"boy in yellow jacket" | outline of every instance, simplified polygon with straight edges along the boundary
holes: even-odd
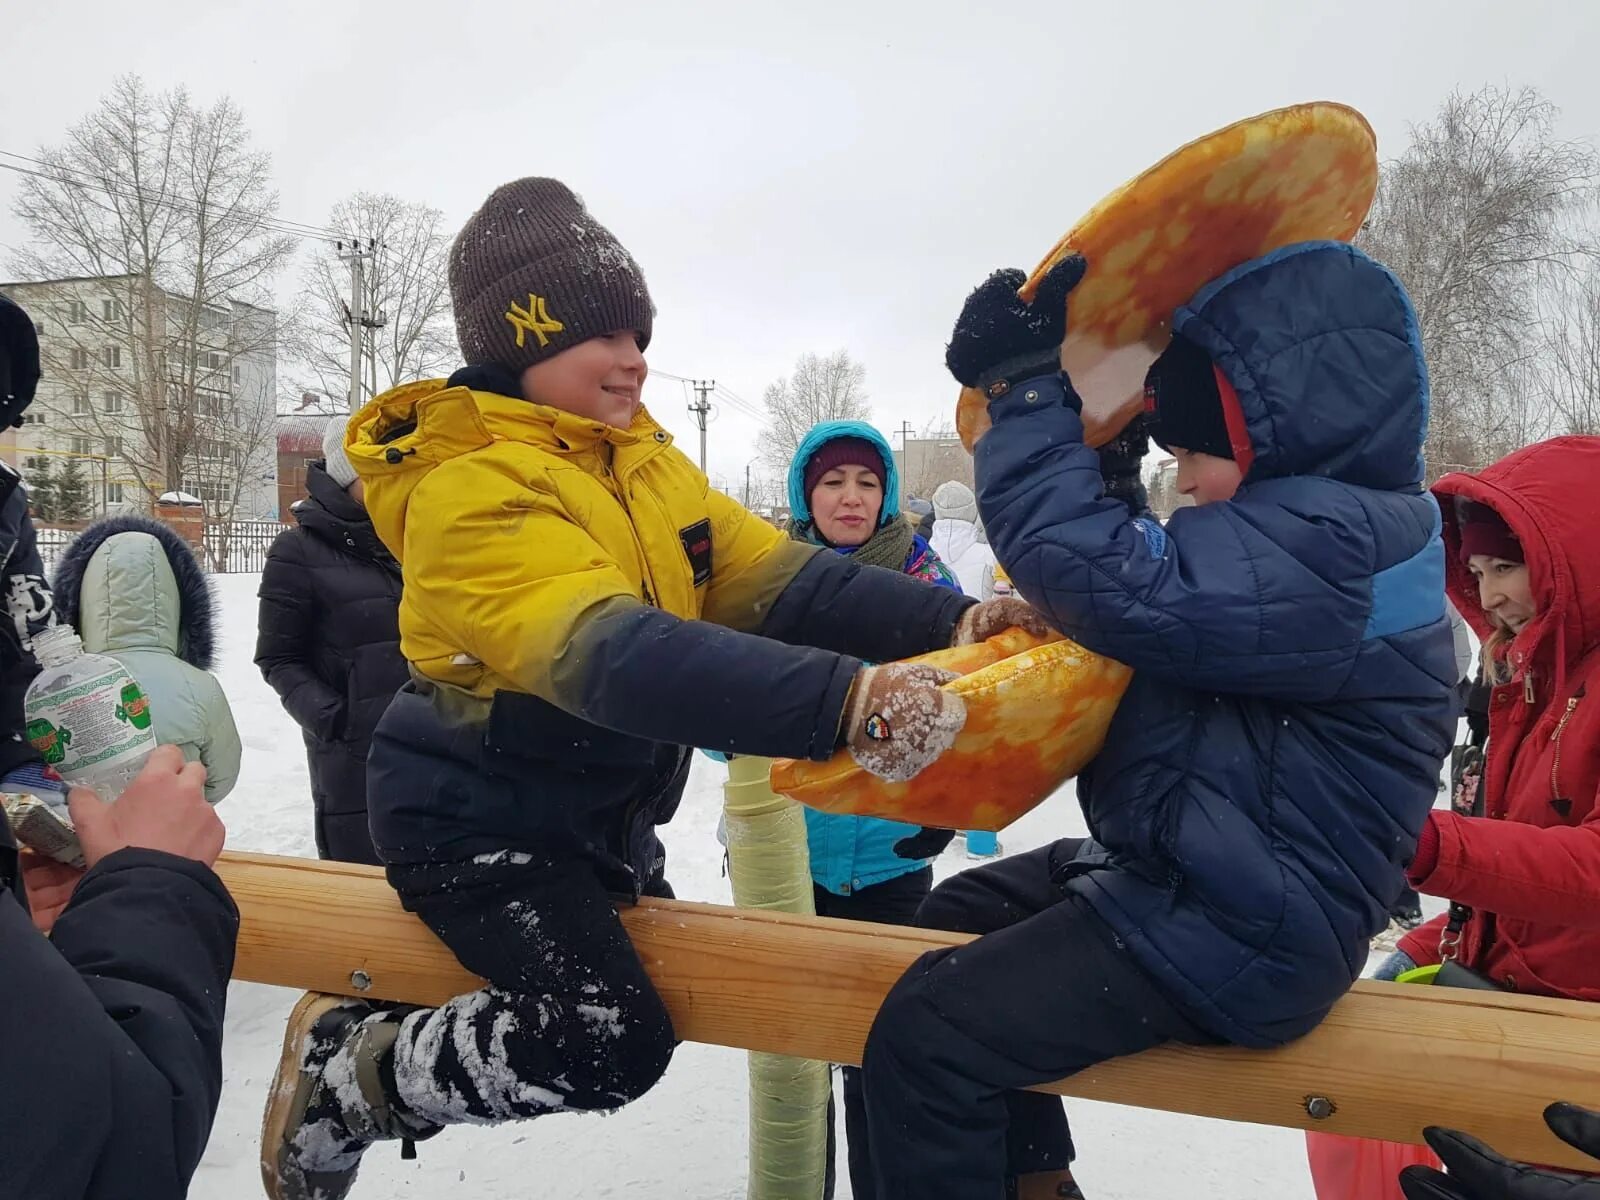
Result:
[[[938,690],[948,673],[891,661],[1037,619],[1019,600],[974,606],[956,593],[793,542],[714,489],[639,404],[654,310],[634,259],[561,183],[536,177],[501,186],[465,226],[452,249],[449,283],[465,369],[381,395],[350,420],[345,444],[379,535],[402,563],[401,641],[414,676],[378,725],[368,767],[372,836],[398,894],[489,987],[433,1009],[396,1008],[307,995],[292,1017],[264,1128],[263,1175],[278,1200],[344,1197],[369,1143],[424,1138],[446,1123],[492,1123],[558,1111],[613,1109],[645,1093],[663,1073],[676,1041],[668,1015],[614,913],[614,896],[671,895],[656,827],[674,814],[686,781],[691,747],[821,759],[845,745],[868,770],[906,780],[948,747],[965,719],[959,699]]]

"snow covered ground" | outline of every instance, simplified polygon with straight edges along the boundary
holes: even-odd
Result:
[[[367,1155],[354,1197],[409,1197],[418,1200],[526,1200],[608,1197],[737,1200],[743,1197],[746,1148],[745,1054],[722,1048],[684,1043],[662,1083],[645,1099],[609,1117],[565,1115],[496,1128],[453,1128],[421,1146],[416,1161],[402,1162],[394,1145],[381,1146]],[[1079,1179],[1090,1200],[1139,1200],[1175,1194],[1190,1200],[1234,1200],[1238,1197],[1312,1200],[1301,1135],[1294,1131],[1213,1121],[1075,1100],[1069,1106],[1080,1151]],[[244,757],[239,787],[221,806],[230,848],[314,857],[308,783],[300,735],[252,664],[258,576],[216,576],[223,605],[221,675],[244,742]],[[236,982],[230,990],[225,1048],[226,1086],[210,1145],[189,1193],[196,1200],[230,1200],[258,1194],[258,1136],[264,1092],[276,1064],[284,1021],[297,994],[281,989]],[[697,755],[687,796],[673,825],[664,830],[670,878],[681,898],[727,903],[731,899],[715,835],[724,769]],[[1085,831],[1071,790],[1055,795],[1001,836],[1007,852]],[[937,866],[941,877],[968,866],[959,839]],[[850,1195],[840,1148],[841,1197]]]

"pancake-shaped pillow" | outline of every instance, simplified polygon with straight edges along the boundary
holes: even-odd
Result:
[[[1045,641],[1013,628],[975,645],[942,650],[912,659],[961,673],[961,678],[944,685],[964,698],[968,719],[954,746],[911,781],[891,784],[865,771],[843,750],[824,763],[779,758],[772,766],[772,790],[825,812],[879,817],[951,829],[1000,830],[1034,807],[1085,766],[1101,748],[1110,721],[1132,674],[1129,669],[1064,639]]]
[[[1059,241],[1018,291],[1028,301],[1050,267],[1071,252],[1087,259],[1087,273],[1069,298],[1070,321],[1061,359],[1082,398],[1086,440],[1093,447],[1109,441],[1142,409],[1144,373],[1169,340],[1171,314],[1208,282],[1275,249],[1307,240],[1350,240],[1360,228],[1376,191],[1378,166],[1374,133],[1359,112],[1336,103],[1316,102],[1277,110],[1241,121],[1184,146],[1102,200]],[[969,451],[990,424],[982,392],[964,388],[957,406],[957,429]]]

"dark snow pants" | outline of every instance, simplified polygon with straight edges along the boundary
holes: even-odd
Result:
[[[878,1178],[877,1200],[1003,1200],[1016,1176],[1068,1166],[1075,1154],[1059,1098],[1014,1090],[1062,1078],[1098,1063],[1174,1040],[1195,1045],[1214,1042],[1170,1004],[1083,899],[1064,890],[1064,873],[1082,842],[1072,839],[964,872],[936,888],[917,915],[920,926],[984,934],[969,945],[929,952],[918,959],[890,992],[876,1018],[866,1046],[863,1074],[871,1145]]]
[[[421,917],[467,969],[487,979],[491,986],[406,1018],[392,1059],[399,1098],[412,1114],[431,1124],[492,1123],[564,1111],[611,1110],[644,1095],[662,1076],[677,1043],[668,1013],[648,977],[592,864],[579,860],[540,864],[525,854],[504,851],[465,862],[388,867],[388,876],[406,908]],[[644,891],[649,895],[671,897],[671,889],[659,875]]]
[[[920,906],[929,896],[934,872],[930,866],[861,888],[848,895],[840,895],[813,884],[815,914],[821,917],[913,926]],[[843,1066],[841,1072],[849,1173],[854,1200],[872,1200],[875,1185],[860,1068]],[[831,1093],[829,1097],[827,1167],[823,1199],[831,1200],[835,1190],[836,1123]]]

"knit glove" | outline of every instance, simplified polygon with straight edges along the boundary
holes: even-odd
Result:
[[[975,644],[1012,627],[1018,627],[1037,637],[1058,637],[1057,631],[1050,627],[1041,615],[1021,598],[1013,596],[998,596],[964,610],[957,622],[950,645],[958,646]]]
[[[964,703],[958,695],[941,690],[941,685],[959,677],[956,673],[922,664],[894,663],[860,669],[846,704],[840,739],[855,761],[867,771],[890,782],[904,782],[916,776],[953,744],[967,717]]]
[[[1141,466],[1150,446],[1143,415],[1134,418],[1117,437],[1100,447],[1098,451],[1105,496],[1123,501],[1136,516],[1148,510],[1148,496],[1141,477]]]
[[[982,388],[991,399],[1001,396],[1022,381],[1060,371],[1059,353],[1067,331],[1067,296],[1082,278],[1087,265],[1082,257],[1074,254],[1057,263],[1043,278],[1032,304],[1024,303],[1016,293],[1027,277],[1015,268],[996,271],[970,294],[957,321],[946,354],[947,367],[962,385]],[[1078,400],[1069,386],[1070,403]]]
[[[1423,1131],[1427,1142],[1448,1169],[1448,1176],[1425,1166],[1406,1167],[1398,1177],[1406,1200],[1600,1200],[1600,1177],[1533,1167],[1506,1159],[1470,1135],[1430,1126]],[[1600,1115],[1567,1103],[1554,1103],[1543,1111],[1547,1126],[1566,1143],[1588,1155],[1600,1158]]]

